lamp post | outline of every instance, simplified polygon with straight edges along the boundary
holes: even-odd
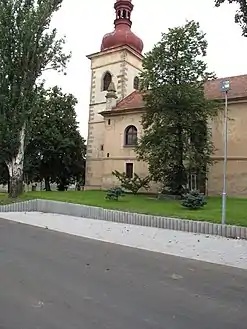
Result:
[[[221,90],[225,95],[225,100],[224,121],[224,153],[223,174],[223,181],[222,202],[222,224],[226,224],[226,208],[227,184],[227,164],[228,134],[228,92],[230,89],[230,81],[228,80],[223,80],[221,83]]]

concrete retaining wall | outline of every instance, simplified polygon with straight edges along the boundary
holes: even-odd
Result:
[[[38,200],[29,200],[27,201],[14,203],[0,206],[0,213],[3,212],[26,212],[39,211],[38,208]]]
[[[65,215],[95,219],[129,224],[152,227],[204,234],[218,235],[223,237],[247,239],[247,227],[243,227],[237,226],[216,224],[200,221],[196,221],[163,217],[142,214],[125,212],[100,208],[96,207],[46,200],[31,200],[25,202],[9,204],[9,205],[0,206],[0,212],[29,212],[36,211],[50,213],[55,213]]]

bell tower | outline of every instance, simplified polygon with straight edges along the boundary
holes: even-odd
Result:
[[[109,92],[111,93],[114,86],[115,104],[122,99],[138,88],[138,77],[142,70],[143,48],[143,41],[131,31],[132,24],[131,15],[134,7],[131,0],[116,0],[114,7],[115,12],[114,27],[113,31],[104,35],[101,44],[100,51],[87,56],[91,63],[91,81],[87,146],[86,171],[86,176],[85,189],[100,189],[102,185],[102,180],[105,160],[111,160],[111,150],[106,150],[104,146],[104,133],[106,129],[114,129],[114,120],[109,120],[105,121],[103,117],[100,113],[109,108]]]

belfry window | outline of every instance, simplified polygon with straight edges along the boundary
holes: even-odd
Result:
[[[136,76],[134,79],[133,86],[135,90],[139,90],[140,85],[140,81],[138,77]]]
[[[103,78],[102,85],[102,91],[107,91],[112,80],[112,77],[110,73],[108,72],[106,72]]]
[[[125,131],[125,145],[128,146],[135,146],[137,143],[137,128],[134,126],[128,126]]]

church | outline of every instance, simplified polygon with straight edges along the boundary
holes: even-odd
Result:
[[[85,189],[106,189],[120,184],[112,174],[113,170],[124,172],[130,177],[135,173],[142,177],[148,176],[148,167],[146,163],[137,160],[134,149],[138,138],[142,133],[141,118],[145,110],[145,106],[139,88],[139,75],[142,70],[143,48],[143,41],[131,31],[132,24],[131,15],[133,8],[132,0],[116,0],[114,6],[115,12],[114,31],[103,36],[100,51],[87,56],[91,63],[91,80],[87,148],[86,171]],[[224,96],[220,90],[221,81],[225,79],[230,81],[231,89],[228,93],[228,138],[227,191],[230,196],[247,196],[247,75],[240,75],[212,81],[205,84],[205,96],[211,99],[224,100]],[[210,195],[218,195],[222,194],[223,176],[223,113],[210,124],[215,151],[213,155],[214,164],[210,168],[209,176],[205,184],[205,194]],[[197,177],[191,177],[191,188],[198,188]],[[158,192],[159,186],[153,182],[150,187],[150,192]]]

